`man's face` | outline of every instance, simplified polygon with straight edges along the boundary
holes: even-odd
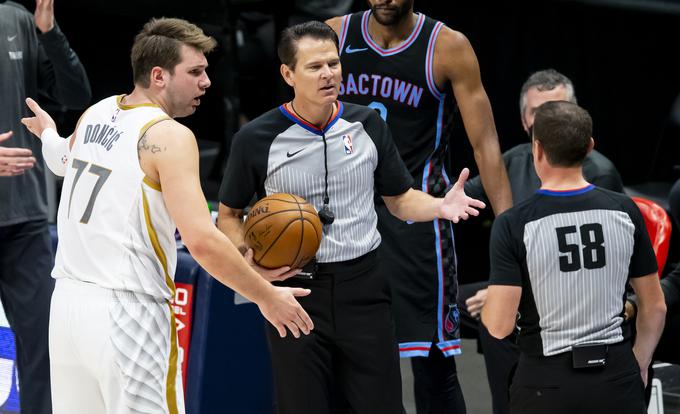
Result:
[[[537,108],[545,102],[563,100],[567,100],[567,91],[565,85],[559,85],[551,90],[539,91],[536,87],[532,87],[527,90],[526,97],[526,103],[524,111],[522,115],[522,123],[524,130],[528,133],[530,128],[533,126]]]
[[[387,26],[395,25],[400,22],[412,12],[414,0],[368,0],[368,4],[372,12],[373,17],[381,24]]]
[[[342,77],[340,60],[336,46],[332,41],[315,39],[310,37],[304,37],[297,42],[296,64],[294,70],[282,64],[282,73],[286,82],[294,88],[295,97],[316,105],[324,105],[336,102]]]
[[[184,117],[193,114],[200,104],[200,98],[211,84],[206,72],[208,64],[204,54],[195,48],[183,45],[180,52],[181,59],[174,69],[174,73],[169,75],[166,89],[167,93],[168,108],[172,117]]]

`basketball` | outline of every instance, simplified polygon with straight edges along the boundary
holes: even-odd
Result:
[[[301,268],[314,257],[319,247],[322,237],[322,225],[315,208],[303,198],[289,193],[276,193],[259,200],[251,209],[245,221],[245,240],[248,247],[253,249],[255,263],[266,268],[277,268],[289,265],[292,269]]]

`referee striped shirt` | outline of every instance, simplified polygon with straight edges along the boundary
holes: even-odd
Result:
[[[522,351],[529,354],[548,356],[570,351],[573,345],[597,342],[618,343],[624,339],[621,327],[625,297],[625,288],[629,277],[645,276],[656,271],[656,262],[643,219],[636,205],[626,196],[589,185],[582,189],[563,192],[540,190],[532,197],[498,217],[492,229],[490,284],[522,286],[522,293],[517,324],[520,329],[519,343]]]
[[[258,199],[274,193],[283,192],[295,194],[304,198],[320,210],[323,204],[325,182],[324,153],[324,137],[327,145],[329,206],[336,218],[333,224],[324,226],[324,236],[316,258],[321,263],[344,261],[359,257],[377,248],[381,239],[376,227],[377,217],[374,208],[374,191],[380,195],[393,196],[407,192],[413,181],[398,153],[386,124],[375,111],[363,106],[338,102],[336,112],[326,127],[322,130],[300,119],[283,105],[260,116],[243,127],[234,137],[230,155],[220,190],[220,202],[231,208],[238,209],[246,208],[255,193]]]

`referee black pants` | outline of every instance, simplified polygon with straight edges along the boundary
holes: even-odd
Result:
[[[309,335],[296,339],[290,334],[281,339],[274,328],[268,324],[267,334],[271,353],[276,393],[277,412],[281,414],[316,414],[339,413],[374,414],[402,414],[401,379],[397,346],[390,308],[390,297],[386,280],[376,270],[377,259],[374,252],[350,261],[321,265],[314,280],[289,279],[281,284],[288,286],[310,288],[310,296],[297,298],[313,320],[315,328]]]
[[[609,346],[606,367],[576,369],[572,368],[572,356],[570,352],[548,357],[531,357],[520,353],[519,363],[510,390],[510,414],[575,414],[600,414],[605,413],[628,414],[643,414],[647,413],[644,395],[644,389],[638,365],[635,359],[629,341]]]

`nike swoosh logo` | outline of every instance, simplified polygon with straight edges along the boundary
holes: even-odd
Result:
[[[11,42],[18,36],[16,35],[12,36],[7,36],[7,41],[10,42]]]
[[[307,147],[304,147],[296,151],[291,153],[292,152],[287,152],[287,157],[289,158],[294,156],[304,150]]]
[[[368,48],[359,48],[353,49],[352,50],[351,45],[348,45],[345,50],[346,53],[348,54],[360,52],[368,50]]]

